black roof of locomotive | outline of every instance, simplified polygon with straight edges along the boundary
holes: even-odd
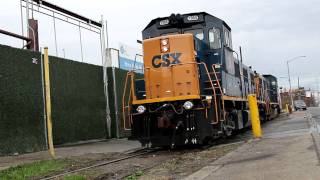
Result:
[[[268,78],[273,79],[277,79],[274,75],[268,74],[264,74],[263,77],[267,78],[270,79]]]
[[[180,27],[183,26],[187,26],[185,27],[191,26],[194,24],[200,24],[213,22],[219,24],[224,25],[230,32],[231,30],[231,29],[226,22],[216,17],[205,12],[199,12],[195,13],[179,14],[172,14],[171,16],[163,17],[159,17],[155,19],[154,19],[146,26],[142,32],[143,34],[143,38],[147,37],[147,33],[150,37],[150,34],[153,34],[154,31],[159,31],[159,24],[161,20],[169,19],[172,17],[178,17],[178,16],[183,19],[183,18],[194,15],[199,15],[203,16],[203,22],[188,23],[180,22],[177,24],[171,24],[171,22],[168,23],[170,24],[169,26],[170,28],[174,28],[178,26]]]

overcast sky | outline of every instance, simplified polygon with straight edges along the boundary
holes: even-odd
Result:
[[[172,13],[186,13],[204,11],[224,20],[232,29],[233,44],[236,51],[241,44],[243,49],[244,63],[251,66],[260,73],[273,74],[279,77],[280,86],[288,86],[287,77],[286,60],[297,56],[304,55],[308,57],[290,63],[293,85],[297,87],[297,79],[299,75],[301,85],[314,89],[318,88],[316,77],[320,77],[320,63],[318,59],[320,55],[320,0],[196,0],[126,0],[92,0],[88,1],[72,0],[47,0],[53,3],[98,21],[102,14],[108,21],[110,45],[117,48],[119,42],[138,47],[136,40],[141,38],[141,30],[154,18],[168,16]],[[63,48],[67,58],[80,60],[80,50],[78,29],[57,20],[57,28],[58,50],[59,56],[63,56]],[[5,2],[0,8],[0,28],[21,34],[20,8],[18,0],[11,0]],[[96,64],[101,63],[99,37],[93,33],[83,31],[84,57],[86,62]],[[52,18],[35,13],[34,17],[39,20],[40,46],[48,46],[51,54],[55,54]],[[0,43],[17,47],[21,46],[22,42],[0,35]]]

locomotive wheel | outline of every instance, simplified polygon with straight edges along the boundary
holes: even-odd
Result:
[[[224,133],[226,137],[230,137],[232,134],[232,130],[230,128],[226,128],[224,132]]]
[[[225,136],[228,137],[232,136],[234,132],[235,128],[234,116],[233,113],[228,113],[227,116],[226,122],[225,120],[222,124],[223,131]]]

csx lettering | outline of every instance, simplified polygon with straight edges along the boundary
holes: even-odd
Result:
[[[180,59],[181,53],[167,53],[169,54],[164,54],[161,56],[162,55],[157,55],[152,58],[152,65],[154,68],[167,67],[171,65],[172,64],[178,64],[180,63]]]

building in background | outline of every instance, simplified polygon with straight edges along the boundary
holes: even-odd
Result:
[[[305,104],[306,102],[307,107],[312,107],[317,106],[319,105],[318,98],[318,92],[316,92],[309,90],[305,90],[305,88],[304,87],[300,87],[297,89],[293,89],[293,100],[304,100]],[[289,91],[288,91],[285,89],[280,91],[280,96],[282,104],[282,108],[284,109],[286,108],[286,104],[291,104],[290,100],[290,96]]]
[[[122,43],[120,43],[119,46],[119,52],[118,67],[121,69],[127,70],[131,70],[135,69],[137,71],[135,72],[143,73],[143,58],[141,50],[129,46]]]

